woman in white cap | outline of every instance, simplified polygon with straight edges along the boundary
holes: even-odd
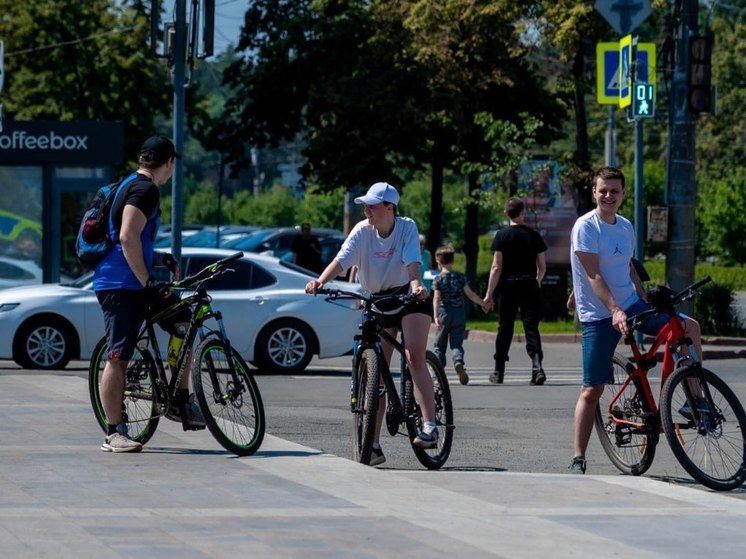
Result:
[[[420,271],[421,255],[418,230],[414,220],[396,215],[399,195],[395,187],[385,182],[379,182],[372,185],[366,194],[354,200],[356,204],[364,204],[365,219],[359,222],[351,231],[337,255],[316,280],[309,281],[305,291],[312,294],[352,266],[358,267],[358,278],[362,288],[373,295],[403,294],[412,293],[419,299],[404,306],[397,313],[384,315],[384,327],[393,335],[398,327],[402,329],[406,343],[406,356],[414,383],[416,398],[422,411],[424,426],[413,442],[424,449],[437,446],[438,434],[435,421],[433,384],[425,360],[428,333],[432,319],[432,305],[429,301],[426,287],[422,284]],[[379,441],[384,409],[380,406],[370,466],[382,464],[385,460]],[[381,347],[389,363],[394,349],[385,340]]]

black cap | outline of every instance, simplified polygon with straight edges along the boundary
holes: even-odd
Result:
[[[143,143],[140,152],[140,156],[147,154],[152,154],[147,158],[159,165],[166,163],[169,159],[174,158],[181,159],[181,155],[176,152],[175,147],[171,140],[163,136],[152,136]]]

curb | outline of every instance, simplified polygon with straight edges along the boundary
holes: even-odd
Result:
[[[746,358],[746,338],[714,337],[705,337],[702,339],[703,345],[703,360],[709,360]],[[541,334],[542,342],[547,343],[581,344],[581,333],[567,333],[565,334]],[[465,339],[469,341],[494,343],[496,333],[476,330],[466,330]],[[525,343],[525,335],[516,333],[513,338],[513,343]],[[431,335],[435,335],[436,329],[434,324],[431,329]],[[653,339],[646,337],[645,341],[649,343]]]

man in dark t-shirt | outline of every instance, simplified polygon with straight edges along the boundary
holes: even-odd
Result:
[[[539,233],[523,223],[525,210],[523,201],[515,196],[506,201],[504,212],[510,221],[510,226],[497,232],[492,244],[493,258],[487,290],[484,301],[494,307],[493,296],[496,290],[499,296],[498,312],[499,324],[495,345],[495,369],[489,380],[494,384],[502,384],[504,378],[505,364],[509,359],[509,351],[513,335],[515,318],[520,308],[526,339],[526,349],[532,361],[532,373],[531,384],[540,385],[545,382],[546,376],[542,366],[543,355],[538,327],[541,316],[540,286],[546,270],[545,253],[547,246]]]
[[[293,241],[291,245],[291,251],[293,255],[293,262],[302,267],[317,273],[321,273],[323,266],[321,259],[321,247],[317,237],[311,234],[311,227],[309,223],[303,223],[301,226],[301,232]]]

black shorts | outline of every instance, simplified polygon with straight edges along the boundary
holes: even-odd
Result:
[[[180,300],[178,296],[172,293],[167,297],[153,300],[152,295],[144,290],[134,290],[117,289],[98,291],[96,295],[101,307],[104,316],[105,330],[108,346],[108,359],[129,361],[133,356],[139,333],[146,316],[153,316],[177,304]],[[176,333],[175,324],[189,322],[191,318],[191,314],[188,308],[181,308],[172,313],[166,313],[158,322],[159,326],[172,335]]]
[[[433,315],[433,304],[432,299],[429,295],[427,298],[409,302],[403,306],[399,306],[390,301],[389,305],[383,304],[381,307],[384,328],[394,328],[401,329],[401,317],[411,314],[424,314],[428,316],[432,319]],[[405,295],[409,293],[409,285],[404,285],[399,287],[389,289],[373,294],[373,297],[378,297],[390,295]]]

